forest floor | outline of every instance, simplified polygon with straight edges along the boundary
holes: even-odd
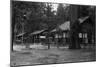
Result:
[[[47,49],[47,46],[40,46],[42,45],[34,46],[36,45],[30,47],[32,48],[29,49],[25,48],[25,46],[21,46],[15,45],[13,46],[15,50],[12,52],[11,53],[11,66],[24,65],[31,65],[46,64],[50,64],[63,63],[76,62],[80,62],[95,61],[96,59],[96,50],[93,48],[76,49],[69,49],[66,47],[60,47],[58,50],[58,48],[53,46],[49,49]]]

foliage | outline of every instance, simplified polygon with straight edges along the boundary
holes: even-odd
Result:
[[[63,6],[62,4],[59,4],[57,11],[57,15],[53,14],[56,12],[52,10],[53,8],[51,3],[33,2],[27,2],[17,1],[13,1],[12,4],[12,21],[13,25],[11,26],[14,26],[13,29],[14,29],[16,24],[17,25],[19,25],[20,26],[16,26],[17,27],[21,26],[20,27],[22,28],[16,28],[17,32],[21,33],[21,31],[22,29],[23,31],[22,26],[23,28],[22,23],[24,23],[24,32],[34,32],[36,30],[55,28],[58,24],[64,22],[68,15],[67,16],[68,12],[67,6]]]

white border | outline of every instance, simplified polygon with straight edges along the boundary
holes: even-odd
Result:
[[[10,62],[10,0],[1,0],[0,3],[0,66],[3,67],[11,67],[9,66]],[[99,42],[100,44],[99,39],[100,34],[99,30],[100,28],[98,27],[100,27],[99,23],[100,25],[100,21],[99,18],[100,20],[99,15],[100,17],[99,13],[100,15],[100,10],[99,5],[100,7],[99,2],[100,4],[99,0],[98,1],[96,4],[96,0],[33,0],[35,1],[42,2],[40,1],[45,2],[49,2],[64,3],[78,4],[91,5],[96,5],[97,4],[98,5],[97,10],[97,23],[96,21],[97,25],[97,28],[96,26],[97,30],[97,39],[96,37],[97,41],[97,62],[90,62],[76,63],[61,64],[46,65],[39,65],[33,67],[66,67],[66,66],[69,67],[99,67],[99,62],[100,56],[99,52],[100,54],[100,46]],[[24,66],[27,67],[32,67],[34,66]]]

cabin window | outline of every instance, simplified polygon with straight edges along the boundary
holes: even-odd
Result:
[[[66,34],[64,32],[63,35],[64,39],[66,36]]]
[[[83,38],[87,38],[87,33],[84,33],[83,36]]]
[[[79,33],[79,38],[82,38],[82,33]]]
[[[85,33],[84,36],[84,38],[87,38],[87,33]]]
[[[44,36],[40,36],[40,38],[47,38]]]
[[[55,38],[58,38],[58,34],[57,35],[56,33]]]

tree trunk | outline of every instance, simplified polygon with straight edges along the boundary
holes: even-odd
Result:
[[[50,49],[50,42],[49,38],[47,38],[48,42],[47,41],[48,45],[48,49]]]
[[[71,5],[70,8],[70,23],[71,21],[70,25],[71,29],[70,30],[70,42],[69,49],[80,49],[79,39],[78,35],[79,33],[78,34],[79,30],[77,29],[79,29],[78,25],[79,27],[79,22],[77,21],[78,17],[78,8],[80,8],[76,5]]]
[[[79,42],[79,40],[78,33],[73,33],[71,37],[71,43],[69,47],[69,49],[80,49],[81,48]]]
[[[50,44],[48,42],[48,49],[50,49]]]

